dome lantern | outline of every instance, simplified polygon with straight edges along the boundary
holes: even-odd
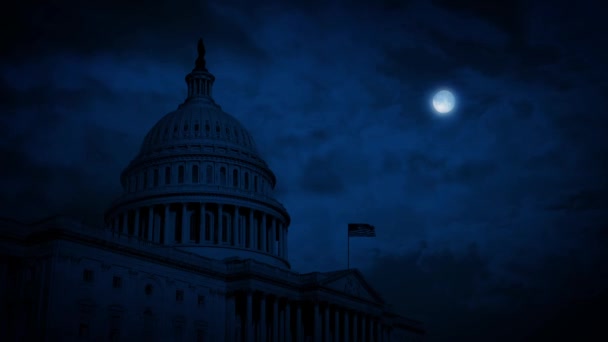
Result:
[[[212,86],[215,78],[211,73],[209,73],[206,67],[205,55],[206,51],[204,45],[203,40],[199,39],[197,48],[198,50],[198,56],[195,62],[195,66],[191,73],[186,76],[186,81],[188,88],[188,97],[186,101],[187,102],[194,99],[211,99]]]

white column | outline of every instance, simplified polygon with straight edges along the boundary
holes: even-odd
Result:
[[[154,215],[154,208],[155,207],[152,206],[148,207],[148,225],[147,232],[145,238],[145,239],[149,241],[153,240]]]
[[[283,227],[284,231],[284,249],[283,253],[284,253],[283,257],[284,259],[288,259],[288,230],[286,225]]]
[[[291,308],[289,300],[287,300],[285,310],[285,319],[286,323],[285,324],[286,336],[286,340],[290,342],[292,341],[291,324]]]
[[[266,296],[263,292],[262,294],[260,304],[260,324],[259,322],[261,333],[261,341],[267,341],[267,328],[266,319],[267,315],[266,308]]]
[[[321,323],[320,318],[319,305],[317,301],[315,301],[314,304],[314,324],[314,336],[313,340],[316,341],[321,341],[322,336],[321,335]]]
[[[229,221],[228,221],[226,225],[226,240],[225,244],[230,245],[233,235],[232,229],[233,227],[233,222]],[[230,213],[228,212],[227,211],[227,216],[230,217]]]
[[[275,342],[278,341],[278,325],[279,327],[278,320],[278,305],[279,299],[276,297],[274,297],[273,302],[273,340],[271,340]]]
[[[367,342],[368,340],[366,337],[366,330],[367,318],[365,314],[364,313],[361,317],[361,341],[363,342]]]
[[[270,237],[269,242],[270,240],[269,250],[271,254],[276,255],[276,223],[277,221],[275,217],[271,217],[271,226]]]
[[[344,311],[344,326],[343,324],[344,332],[344,341],[350,341],[349,336],[350,329],[349,328],[350,319],[348,310],[346,308]]]
[[[172,244],[174,241],[174,235],[172,231],[173,231],[174,224],[170,221],[170,207],[169,205],[165,205],[164,221],[163,223],[164,227],[163,231],[164,237],[164,244]]]
[[[252,342],[254,341],[253,334],[253,322],[252,318],[253,314],[252,295],[252,293],[247,291],[246,296],[246,309],[245,313],[246,319],[244,325],[245,323],[245,338],[247,342]]]
[[[248,222],[249,230],[249,239],[250,243],[249,248],[254,249],[255,247],[255,243],[254,224],[254,218],[253,213],[254,213],[253,209],[249,209],[249,218]]]
[[[278,331],[279,329],[278,337],[278,341],[284,341],[286,340],[285,335],[285,314],[284,310],[281,310],[279,306],[279,322]]]
[[[340,340],[340,334],[339,336],[340,330],[340,322],[339,309],[338,307],[334,307],[334,342],[339,342]]]
[[[226,294],[226,324],[225,322],[226,334],[227,340],[234,340],[235,332],[235,326],[234,322],[235,312],[235,300],[234,295],[230,295]]]
[[[353,336],[357,342],[358,342],[359,338],[358,329],[358,313],[354,312],[356,313],[353,313]]]
[[[374,316],[370,322],[370,339],[371,341],[375,341],[379,340],[377,336],[377,322],[375,318]]]
[[[330,319],[329,304],[327,304],[324,309],[324,315],[323,313],[324,319],[324,329],[325,341],[328,342],[329,342],[330,338],[330,332],[329,327]]]
[[[239,214],[239,207],[235,205],[234,211],[233,222],[233,236],[233,241],[234,239],[233,245],[238,246],[240,245],[240,238],[238,222],[240,221],[238,220]]]
[[[255,249],[256,245],[255,241],[256,239],[254,223],[253,218],[253,209],[249,208],[249,216],[247,228],[248,228],[247,233],[248,235],[249,233],[249,244],[248,248]]]
[[[139,237],[139,216],[140,212],[139,208],[138,208],[134,210],[135,214],[134,221],[134,225],[133,236],[138,237]]]
[[[153,241],[160,244],[161,238],[162,214],[160,212],[156,211],[155,210],[153,217],[154,217],[154,221],[153,226],[154,226],[153,237]]]
[[[277,251],[277,255],[280,257],[284,256],[283,255],[283,243],[284,235],[282,229],[282,223],[276,219],[276,223],[278,236]]]
[[[122,215],[122,233],[124,234],[128,234],[128,211],[125,211]]]
[[[200,241],[206,241],[206,216],[205,203],[200,203],[200,228],[199,226],[200,234]]]
[[[190,240],[190,226],[188,217],[187,204],[188,203],[182,203],[182,228],[181,232],[182,234],[181,239],[181,243],[188,243]]]
[[[267,252],[267,241],[268,237],[267,234],[266,217],[266,213],[262,212],[262,217],[260,229],[260,233],[262,238],[260,239],[262,244],[261,249],[263,252]]]
[[[297,301],[296,306],[296,341],[299,342],[303,342],[303,337],[302,320],[301,303]]]
[[[238,223],[239,221],[240,237],[241,245],[239,245],[243,248],[246,248],[246,237],[247,239],[246,232],[247,234],[246,225],[246,219],[244,215],[241,215],[239,212],[239,217]]]
[[[223,204],[219,204],[218,207],[218,216],[217,220],[218,224],[218,244],[222,244],[223,238]]]

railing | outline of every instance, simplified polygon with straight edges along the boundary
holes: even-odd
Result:
[[[187,183],[189,184],[168,185],[164,185],[128,193],[124,193],[117,199],[112,202],[113,206],[126,201],[135,200],[143,197],[147,197],[163,195],[181,194],[185,195],[205,193],[211,195],[232,195],[241,197],[255,201],[264,201],[284,210],[285,210],[282,204],[269,194],[244,190],[239,187],[201,184],[195,184]]]
[[[10,230],[21,235],[36,233],[57,229],[68,231],[73,234],[83,235],[87,238],[93,238],[116,244],[124,248],[134,248],[140,251],[177,262],[190,264],[194,266],[225,274],[232,273],[252,273],[266,276],[270,278],[279,278],[295,284],[307,284],[320,282],[320,272],[302,274],[276,267],[250,259],[217,260],[175,248],[169,247],[136,237],[123,234],[103,228],[89,225],[72,218],[63,216],[56,216],[31,224],[26,224],[4,220],[12,225]],[[23,229],[14,229],[22,226]]]
[[[29,225],[23,225],[31,233],[36,233],[56,229],[66,230],[72,233],[82,234],[90,238],[94,238],[118,244],[122,247],[135,248],[142,252],[151,253],[164,258],[199,266],[215,271],[224,273],[226,270],[226,266],[223,262],[209,258],[204,257],[191,252],[183,251],[157,244],[144,239],[115,232],[105,228],[88,225],[71,218],[62,216],[57,216]]]

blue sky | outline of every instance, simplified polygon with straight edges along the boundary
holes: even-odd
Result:
[[[513,2],[503,5],[474,1],[302,1],[212,2],[183,1],[176,3],[157,1],[128,5],[108,0],[102,4],[18,5],[14,11],[14,27],[3,38],[7,53],[0,57],[0,175],[2,215],[30,221],[55,213],[73,214],[95,224],[106,207],[120,193],[119,174],[137,152],[146,132],[162,117],[186,99],[185,75],[193,68],[198,37],[205,38],[208,68],[217,78],[213,89],[215,101],[247,127],[278,180],[276,195],[291,213],[290,256],[293,267],[302,272],[346,267],[346,223],[355,221],[368,222],[378,227],[376,239],[351,239],[351,260],[401,313],[425,321],[431,340],[496,340],[550,335],[552,323],[574,320],[577,309],[593,318],[593,302],[606,301],[607,278],[606,261],[608,190],[608,120],[601,104],[608,91],[604,61],[608,59],[601,32],[607,28],[600,11],[588,0],[569,7],[557,2]],[[458,103],[452,115],[438,118],[430,108],[430,96],[441,87],[454,90]]]

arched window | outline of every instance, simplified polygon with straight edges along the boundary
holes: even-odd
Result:
[[[165,184],[167,184],[167,185],[171,183],[171,167],[166,167],[165,170]]]
[[[249,176],[248,172],[245,172],[244,175],[244,186],[245,190],[248,190],[249,186]]]
[[[178,183],[181,184],[184,182],[184,166],[182,165],[181,164],[178,168]]]
[[[148,186],[148,170],[145,170],[143,173],[143,189],[146,189]]]
[[[226,169],[225,167],[221,167],[220,170],[220,181],[221,185],[227,185],[227,178]]]
[[[138,189],[139,187],[139,181],[138,183],[139,178],[138,175],[135,175],[134,178],[134,191],[140,190]]]
[[[153,186],[155,187],[159,185],[159,171],[158,169],[154,169],[153,178]]]
[[[194,183],[198,183],[199,181],[199,169],[198,165],[193,165],[192,168],[192,182]]]
[[[257,192],[258,190],[258,176],[256,176],[258,175],[254,176],[254,188],[253,190]]]
[[[206,170],[206,183],[208,184],[212,184],[213,182],[213,169],[212,165],[207,165]]]
[[[235,169],[233,171],[233,185],[234,187],[238,187],[239,179],[238,175],[238,171],[239,170]]]

